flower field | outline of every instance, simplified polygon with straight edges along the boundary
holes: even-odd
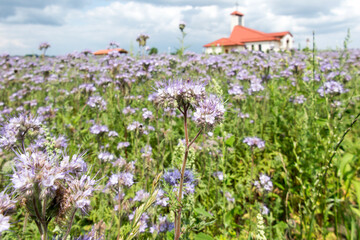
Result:
[[[0,203],[0,239],[219,239],[360,239],[360,128],[357,122],[360,111],[360,50],[345,50],[336,51],[244,52],[219,55],[203,55],[199,54],[132,56],[113,52],[105,56],[94,56],[87,51],[56,57],[18,57],[3,54],[0,58],[0,165],[1,170]]]

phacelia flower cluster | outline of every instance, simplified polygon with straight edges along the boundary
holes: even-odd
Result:
[[[165,182],[172,186],[174,186],[174,191],[176,191],[180,184],[181,174],[179,170],[175,169],[176,170],[170,170],[164,173],[163,178]],[[192,194],[194,193],[196,184],[196,180],[192,171],[190,170],[185,170],[184,177],[184,190],[185,194]]]
[[[194,115],[194,120],[196,124],[200,127],[207,127],[211,128],[213,127],[224,119],[225,108],[222,102],[219,98],[214,95],[210,95],[209,97],[199,102],[199,106],[197,107],[195,112]]]
[[[108,186],[113,186],[117,187],[120,183],[121,186],[125,186],[130,187],[134,184],[134,179],[133,181],[134,176],[132,173],[126,172],[121,172],[117,174],[113,174],[110,178],[108,184]]]
[[[14,188],[21,196],[25,198],[32,195],[38,191],[37,188],[43,189],[41,198],[45,198],[45,196],[55,196],[57,188],[61,185],[60,182],[71,182],[85,170],[88,169],[83,159],[83,155],[73,155],[70,159],[70,156],[49,155],[41,151],[35,151],[31,153],[27,152],[23,153],[18,153],[15,159],[14,172],[11,178]]]
[[[244,144],[245,142],[248,146],[252,147],[256,147],[260,149],[266,148],[265,147],[265,141],[259,138],[255,137],[246,137],[243,141]]]
[[[22,144],[25,139],[25,134],[33,134],[38,133],[41,128],[41,123],[38,118],[31,115],[20,114],[18,117],[11,117],[6,124],[5,122],[0,130],[0,148],[6,148],[10,149],[18,144]]]
[[[83,175],[80,179],[76,178],[69,182],[67,191],[68,195],[63,199],[67,200],[62,204],[65,206],[74,206],[78,209],[84,214],[87,213],[90,207],[90,197],[92,197],[94,191],[97,190],[96,188],[98,181],[97,181],[93,178],[87,175]]]
[[[44,50],[45,48],[45,50],[49,48],[50,46],[51,45],[47,42],[42,42],[44,43],[40,43],[39,48],[39,50]]]
[[[336,81],[332,80],[324,83],[317,91],[320,95],[322,97],[324,97],[326,95],[339,95],[348,91],[348,89],[345,89],[342,84]]]
[[[98,135],[96,134],[106,133],[104,132],[109,132],[109,130],[107,126],[105,125],[100,125],[94,124],[90,129],[90,133]]]
[[[269,192],[273,189],[273,184],[270,177],[264,174],[260,174],[259,181],[255,181],[254,184],[254,185],[259,191],[264,192],[264,191]]]
[[[91,107],[92,108],[97,108],[101,110],[106,110],[106,106],[107,104],[105,100],[100,96],[90,96],[87,102],[87,105]]]
[[[139,34],[137,38],[136,37],[136,41],[140,44],[138,45],[142,47],[146,46],[146,42],[148,38],[149,40],[149,36],[146,34]]]
[[[206,93],[205,88],[205,84],[200,82],[196,82],[191,80],[185,80],[181,79],[179,80],[169,81],[157,90],[156,94],[155,103],[162,105],[167,105],[171,107],[176,107],[198,102],[199,101],[205,99]]]
[[[306,97],[305,99],[304,95],[298,95],[300,96],[295,96],[290,98],[289,101],[294,103],[296,105],[302,104],[306,101]]]

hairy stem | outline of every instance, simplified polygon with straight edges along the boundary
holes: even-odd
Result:
[[[63,238],[63,240],[66,240],[68,236],[70,233],[71,228],[73,223],[77,208],[76,210],[76,207],[73,211],[73,214],[72,212],[68,227],[66,233]]]

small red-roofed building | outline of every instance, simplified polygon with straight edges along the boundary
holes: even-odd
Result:
[[[240,51],[246,49],[250,50],[263,51],[273,50],[275,51],[284,50],[288,50],[292,48],[294,39],[292,34],[288,31],[271,33],[266,33],[245,27],[244,24],[244,15],[238,11],[235,11],[230,14],[231,16],[231,32],[230,37],[226,38],[222,38],[212,42],[204,45],[205,53],[211,54],[228,53],[235,51]]]
[[[95,55],[107,55],[109,52],[116,51],[120,53],[126,53],[124,54],[128,53],[127,51],[121,48],[115,48],[111,49],[107,49],[99,50],[92,53]]]

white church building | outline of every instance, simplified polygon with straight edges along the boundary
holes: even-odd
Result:
[[[292,34],[288,31],[283,32],[267,33],[262,32],[252,29],[248,28],[244,26],[244,14],[237,11],[231,12],[231,34],[229,38],[222,38],[212,42],[204,45],[205,53],[211,54],[228,53],[235,51],[244,50],[244,49],[260,51],[274,50],[275,51],[284,50],[288,50],[292,48],[294,40]]]

